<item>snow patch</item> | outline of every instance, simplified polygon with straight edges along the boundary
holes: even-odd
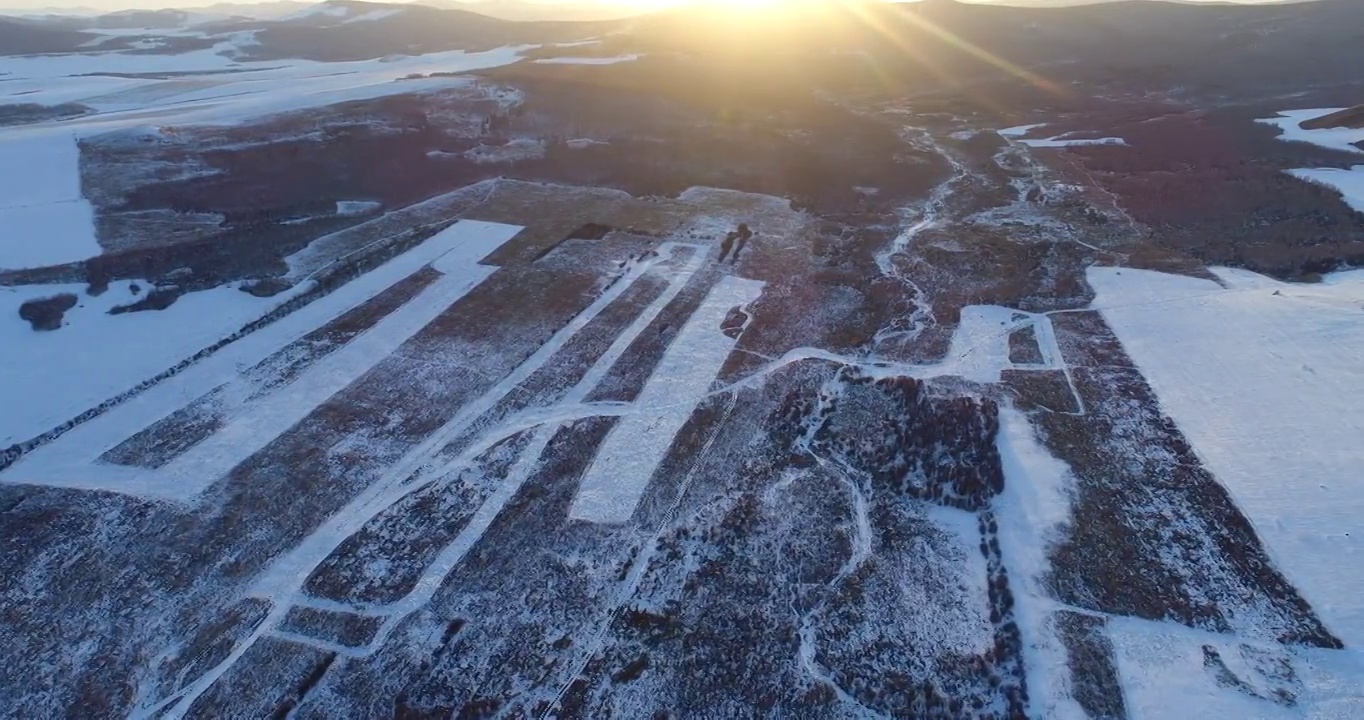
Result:
[[[288,294],[260,299],[230,286],[186,294],[165,310],[107,314],[114,307],[131,303],[148,292],[152,286],[144,281],[118,281],[97,298],[85,295],[85,284],[73,284],[0,287],[0,409],[0,447],[27,440],[132,387],[234,331],[288,299]],[[52,332],[35,332],[18,315],[18,307],[25,301],[60,293],[77,294],[79,304],[66,313],[64,327]],[[134,283],[142,289],[138,296],[130,291]]]
[[[342,200],[344,201],[337,201],[335,211],[336,215],[349,217],[362,215],[377,211],[382,207],[382,203],[375,201]]]
[[[764,283],[727,275],[716,283],[701,305],[688,320],[670,346],[635,402],[643,411],[624,418],[610,433],[581,482],[578,494],[570,511],[570,517],[600,523],[623,523],[629,520],[663,456],[710,387],[736,342],[722,331],[723,323],[731,307],[748,305],[759,297]]]
[[[1089,138],[1068,138],[1064,135],[1043,139],[1022,139],[1018,141],[1030,147],[1045,148],[1104,145],[1123,146],[1128,145],[1123,138],[1117,137]]]
[[[342,24],[349,24],[361,22],[370,22],[385,19],[402,13],[404,9],[379,10],[373,10],[353,17],[349,17],[342,22]]]
[[[1358,653],[1295,647],[1239,643],[1227,636],[1198,631],[1170,623],[1115,617],[1108,620],[1107,630],[1113,644],[1126,707],[1131,720],[1164,720],[1168,718],[1255,718],[1259,720],[1295,719],[1330,720],[1364,717],[1364,696],[1359,689],[1359,679],[1364,673]],[[1219,684],[1215,668],[1205,665],[1205,646],[1214,650],[1236,680],[1243,682],[1245,689]],[[1276,664],[1289,663],[1297,682],[1287,682],[1265,675],[1266,664],[1255,663],[1256,658],[1277,658]],[[1296,698],[1292,707],[1268,699],[1275,687],[1289,687]]]
[[[1345,203],[1358,212],[1364,213],[1364,165],[1355,165],[1351,169],[1327,168],[1296,169],[1286,171],[1294,177],[1323,184],[1340,192]]]
[[[1301,127],[1300,123],[1346,109],[1347,108],[1319,108],[1284,111],[1279,112],[1277,117],[1272,118],[1258,119],[1257,122],[1273,125],[1281,130],[1280,140],[1304,142],[1330,149],[1364,154],[1364,150],[1353,145],[1364,140],[1364,128],[1335,128],[1307,130]]]
[[[75,262],[99,255],[102,251],[96,239],[93,207],[81,194],[78,147],[74,137],[64,132],[34,137],[0,137],[0,269],[22,269]]]
[[[1035,128],[1044,127],[1048,123],[1031,124],[1016,126],[995,131],[1000,135],[1007,138],[1021,138]]]
[[[1015,601],[1015,616],[1021,634],[1032,714],[1039,717],[1066,719],[1087,717],[1072,695],[1067,651],[1058,636],[1050,609],[1056,605],[1046,591],[1042,580],[1051,570],[1047,549],[1071,516],[1073,479],[1068,466],[1050,454],[1037,439],[1027,417],[1015,408],[1001,407],[998,445],[1005,477],[1004,490],[992,503],[998,521],[1001,553],[1005,567],[1009,570]]]
[[[639,54],[628,54],[611,57],[563,57],[545,58],[534,60],[533,64],[555,64],[578,65],[608,65],[636,61],[643,55]]]

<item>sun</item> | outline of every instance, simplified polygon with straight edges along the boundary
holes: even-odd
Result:
[[[727,0],[724,4],[734,11],[743,12],[756,12],[767,11],[775,9],[782,5],[782,0]]]

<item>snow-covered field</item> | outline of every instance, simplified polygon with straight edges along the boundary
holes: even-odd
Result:
[[[260,299],[230,286],[186,294],[165,310],[107,315],[108,310],[140,299],[129,288],[137,284],[144,296],[152,287],[146,282],[124,281],[112,283],[107,291],[95,298],[86,294],[86,284],[0,287],[0,407],[0,447],[29,439],[138,384],[227,335],[288,299],[286,295]],[[79,304],[65,313],[65,324],[57,331],[36,332],[18,314],[18,306],[27,300],[49,297],[63,293],[75,294]]]
[[[1036,128],[1045,126],[1048,123],[1037,123],[1018,126],[997,130],[996,132],[1000,135],[1007,138],[1020,138],[1026,135],[1032,130]]]
[[[91,488],[173,498],[191,497],[237,461],[269,440],[373,364],[493,270],[477,262],[517,233],[520,227],[463,220],[424,243],[325,296],[238,341],[28,455],[5,474],[4,481]],[[228,286],[184,296],[168,309],[108,316],[102,311],[131,297],[124,281],[97,298],[82,297],[84,306],[69,311],[70,324],[55,332],[36,333],[13,312],[0,321],[0,406],[15,409],[0,415],[0,446],[28,439],[141,382],[229,334],[285,300],[288,295],[259,299]],[[242,371],[433,261],[446,277],[339,352],[273,396],[249,405],[223,436],[190,453],[198,464],[174,463],[158,472],[132,470],[93,463],[105,451],[221,384],[234,381]],[[0,297],[50,294],[55,286],[0,289]],[[85,286],[55,287],[68,292],[83,293]]]
[[[1108,622],[1108,634],[1113,643],[1128,716],[1133,720],[1252,718],[1259,720],[1343,720],[1364,717],[1364,693],[1357,682],[1364,670],[1358,653],[1242,643],[1234,639],[1169,623],[1117,617]],[[1215,664],[1210,667],[1208,648],[1214,652],[1227,671],[1225,684],[1214,680]],[[1293,704],[1275,701],[1276,693],[1292,694]],[[1292,675],[1281,673],[1283,662],[1291,662]]]
[[[1326,148],[1358,153],[1364,152],[1353,144],[1364,140],[1364,128],[1336,128],[1307,130],[1300,127],[1301,122],[1324,116],[1346,108],[1319,108],[1282,111],[1276,117],[1256,120],[1277,127],[1283,132],[1278,138],[1285,141],[1295,141],[1311,143]]]
[[[1364,213],[1364,165],[1355,165],[1351,169],[1325,168],[1293,169],[1288,172],[1295,177],[1323,184],[1339,191],[1347,205],[1359,212]]]
[[[1078,138],[1068,137],[1076,133],[1066,133],[1046,138],[1024,139],[1027,134],[1037,128],[1044,127],[1049,123],[1036,123],[995,130],[997,134],[1011,141],[1016,141],[1030,147],[1046,148],[1094,145],[1127,145],[1126,141],[1119,137],[1087,138]]]
[[[1221,282],[1130,269],[1092,268],[1087,275],[1096,292],[1095,303],[1155,391],[1162,406],[1188,438],[1199,456],[1252,522],[1274,561],[1349,648],[1364,645],[1364,497],[1364,334],[1364,271],[1338,273],[1315,285],[1286,284],[1245,271],[1216,269]]]
[[[619,56],[607,57],[559,57],[538,59],[532,62],[539,64],[562,64],[585,65],[606,65],[636,61],[642,56],[638,54],[628,54]]]
[[[175,55],[135,55],[114,53],[0,58],[0,74],[8,74],[7,81],[0,85],[0,101],[48,104],[79,102],[94,108],[97,113],[61,122],[59,127],[84,135],[126,127],[163,124],[213,124],[234,123],[266,115],[388,95],[427,91],[468,81],[457,77],[402,79],[412,75],[469,71],[515,63],[527,47],[506,47],[474,54],[456,51],[348,62],[321,62],[299,59],[237,62],[227,54],[251,41],[243,36],[208,49]],[[165,79],[84,76],[89,73],[213,73]],[[0,136],[17,132],[28,133],[56,122],[1,131]],[[171,87],[171,92],[149,94],[148,90]]]
[[[0,133],[0,269],[15,269],[60,264],[82,260],[98,255],[101,249],[95,238],[93,208],[81,195],[78,148],[74,136],[66,133],[53,133],[37,137],[7,138]]]
[[[1017,141],[1032,147],[1045,148],[1079,146],[1106,145],[1127,145],[1126,141],[1119,137],[1087,138],[1070,138],[1063,135],[1042,139],[1021,139]]]

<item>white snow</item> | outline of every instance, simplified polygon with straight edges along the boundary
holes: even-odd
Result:
[[[71,134],[53,134],[36,138],[7,138],[0,133],[0,269],[20,269],[80,261],[100,254],[101,249],[95,237],[93,207],[82,197],[79,168],[79,148]]]
[[[1005,477],[1004,491],[993,502],[998,524],[1001,553],[1005,567],[1009,570],[1015,601],[1015,618],[1021,632],[1032,716],[1058,719],[1083,718],[1087,716],[1073,698],[1066,650],[1056,633],[1051,612],[1056,604],[1045,591],[1044,576],[1050,571],[1049,546],[1069,521],[1073,480],[1068,467],[1049,453],[1037,439],[1026,415],[1014,408],[1002,407],[997,442]]]
[[[1045,126],[1048,123],[1031,124],[1018,126],[997,130],[996,132],[1000,135],[1007,138],[1020,138],[1027,134],[1033,129]]]
[[[1126,142],[1123,138],[1117,137],[1089,138],[1068,138],[1064,135],[1043,139],[1021,139],[1020,142],[1031,147],[1047,148],[1079,146],[1107,145],[1126,146]]]
[[[1311,143],[1325,148],[1364,154],[1364,150],[1352,144],[1364,141],[1364,128],[1338,128],[1307,130],[1300,128],[1300,122],[1321,117],[1347,108],[1319,108],[1282,111],[1276,117],[1256,120],[1259,122],[1275,126],[1283,130],[1278,139],[1286,141],[1295,141]]]
[[[353,216],[362,215],[379,210],[382,206],[382,203],[375,201],[343,200],[336,202],[335,214],[342,216]]]
[[[566,141],[565,143],[569,148],[576,149],[583,149],[598,145],[609,145],[609,142],[590,138],[574,138]]]
[[[736,342],[722,331],[723,323],[732,307],[747,305],[759,297],[764,283],[727,275],[716,283],[701,305],[690,317],[670,346],[635,402],[643,411],[625,418],[610,433],[582,480],[569,517],[600,523],[622,523],[628,521],[663,456],[710,386]]]
[[[1131,269],[1092,268],[1087,276],[1096,293],[1095,303],[1157,394],[1163,410],[1173,418],[1210,471],[1224,485],[1253,524],[1275,562],[1334,632],[1351,648],[1364,645],[1364,471],[1364,277],[1364,271],[1335,274],[1316,286],[1283,283],[1244,271],[1221,269],[1214,271],[1227,287],[1208,280]]]
[[[9,74],[6,83],[0,83],[0,100],[43,103],[82,102],[99,112],[70,120],[0,130],[0,136],[56,126],[83,136],[110,130],[149,124],[229,124],[277,113],[402,93],[424,92],[468,82],[467,78],[445,77],[404,80],[408,75],[470,71],[515,63],[529,46],[515,46],[474,53],[455,51],[350,62],[322,62],[299,59],[239,62],[223,55],[255,42],[252,32],[238,33],[211,48],[175,55],[137,55],[118,53],[40,56],[0,57],[0,75]],[[212,71],[233,70],[237,72],[180,77],[167,80],[76,76],[91,72],[128,74]],[[26,93],[17,97],[7,97],[6,93]]]
[[[1242,644],[1237,639],[1187,628],[1176,624],[1112,616],[1106,630],[1115,647],[1116,666],[1130,720],[1253,718],[1260,720],[1341,720],[1364,717],[1364,693],[1360,685],[1364,672],[1358,652],[1297,648],[1275,645]],[[1289,708],[1266,699],[1275,687],[1283,687],[1256,670],[1251,660],[1257,653],[1289,660],[1298,680],[1296,705]],[[1233,687],[1219,686],[1211,669],[1204,667],[1204,644],[1214,648],[1230,671],[1262,697],[1256,698]]]
[[[258,298],[229,286],[186,294],[165,310],[107,315],[108,309],[136,301],[128,281],[120,281],[99,297],[87,297],[84,284],[0,287],[0,397],[0,447],[35,436],[158,373],[230,333],[287,299],[283,296]],[[51,296],[60,293],[77,294],[80,303],[65,314],[65,326],[55,331],[37,332],[17,315],[18,306],[26,300]],[[143,296],[152,287],[140,281]]]
[[[448,52],[380,60],[328,63],[300,60],[237,63],[222,55],[255,41],[250,32],[235,34],[212,48],[176,55],[107,54],[0,57],[0,102],[83,103],[97,111],[77,118],[0,129],[0,268],[28,268],[83,260],[100,254],[90,204],[81,197],[77,139],[109,131],[160,124],[230,124],[274,114],[396,94],[426,92],[471,82],[465,77],[440,77],[405,80],[408,75],[471,70],[516,63],[525,47],[506,47],[480,53]],[[161,79],[76,77],[91,72],[129,74],[229,70],[240,72]],[[338,203],[338,213],[344,214],[356,205]]]
[[[280,16],[277,20],[284,21],[291,21],[317,17],[344,18],[350,14],[351,8],[347,6],[326,2],[321,2],[297,11]]]
[[[1364,165],[1355,165],[1351,169],[1325,168],[1297,169],[1289,170],[1289,174],[1299,178],[1324,184],[1340,192],[1345,203],[1358,212],[1364,212]]]
[[[539,59],[532,61],[536,64],[560,64],[583,65],[609,65],[638,60],[643,55],[637,54],[627,54],[618,56],[606,57],[587,57],[583,56],[573,57],[559,57]]]
[[[1056,349],[1049,318],[1000,306],[971,305],[962,309],[959,325],[953,335],[949,352],[942,362],[931,366],[924,366],[914,376],[923,377],[955,375],[971,381],[983,383],[999,383],[1003,370],[1015,368],[1034,369],[1054,369],[1060,367],[1060,356]],[[1030,324],[1034,326],[1043,361],[1040,365],[1016,365],[1010,361],[1008,340],[1012,332]]]
[[[1119,137],[1089,138],[1077,138],[1067,137],[1076,133],[1066,133],[1042,139],[1024,139],[1022,138],[1034,129],[1045,126],[1049,123],[1037,123],[996,130],[997,134],[1007,139],[1021,143],[1030,147],[1038,147],[1045,148],[1096,145],[1127,145],[1126,141]]]

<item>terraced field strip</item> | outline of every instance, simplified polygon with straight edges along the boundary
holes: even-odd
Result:
[[[417,297],[341,348],[313,365],[295,381],[259,401],[247,403],[231,422],[160,471],[161,480],[194,493],[221,477],[312,412],[316,407],[365,374],[497,269],[476,262],[511,238],[519,227],[458,223],[442,233],[457,235],[456,246],[432,265],[446,274]]]
[[[602,523],[622,523],[628,521],[663,455],[671,445],[675,436],[706,394],[737,341],[722,332],[723,323],[732,307],[748,305],[760,296],[763,283],[727,275],[717,282],[701,306],[687,321],[635,402],[643,411],[625,418],[610,434],[584,478],[571,512],[571,517]]]
[[[93,419],[74,427],[59,438],[28,453],[0,476],[0,482],[8,482],[100,490],[186,502],[222,474],[213,475],[220,463],[185,476],[186,464],[176,472],[164,473],[101,463],[96,459],[140,430],[157,423],[201,396],[206,388],[215,388],[230,382],[290,344],[334,320],[446,255],[456,253],[444,266],[459,258],[469,277],[450,277],[447,282],[460,283],[487,277],[494,269],[475,263],[522,230],[519,226],[473,221],[462,221],[336,290],[251,333]],[[419,298],[408,305],[423,303]]]
[[[259,641],[270,635],[320,647],[323,643],[281,629],[292,607],[309,607],[385,616],[386,621],[369,647],[346,651],[361,656],[381,647],[394,627],[408,614],[426,604],[448,573],[478,540],[519,487],[558,426],[569,419],[623,413],[628,406],[600,407],[582,404],[582,400],[639,334],[706,260],[702,247],[664,242],[657,256],[634,264],[628,272],[500,382],[466,406],[292,550],[279,556],[255,581],[252,596],[272,601],[271,613],[218,664],[172,695],[136,713],[132,717],[183,718],[200,697]],[[369,609],[309,599],[302,587],[311,573],[351,536],[403,497],[445,476],[456,465],[466,464],[497,442],[523,431],[537,428],[536,435],[504,482],[480,508],[463,531],[426,572],[412,593],[395,603]],[[660,296],[620,336],[556,407],[516,417],[487,433],[451,463],[436,463],[439,452],[548,362],[573,337],[629,289],[636,280],[671,258],[674,249],[691,248],[691,258],[670,277],[670,288]]]

